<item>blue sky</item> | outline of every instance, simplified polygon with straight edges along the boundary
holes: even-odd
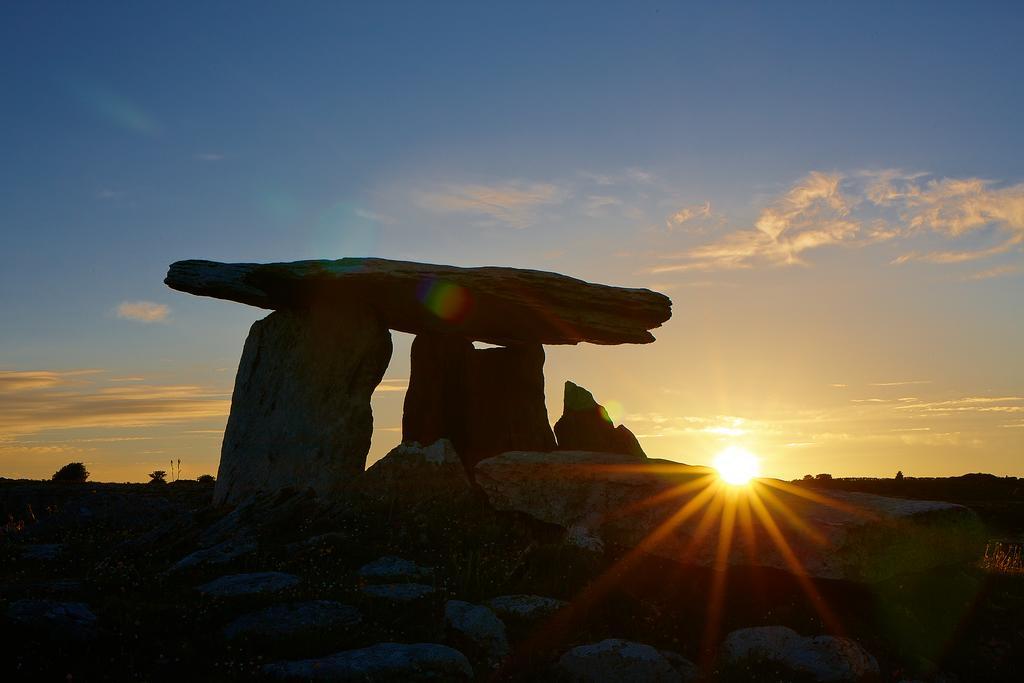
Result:
[[[0,473],[43,476],[70,459],[92,458],[96,472],[137,479],[168,455],[215,470],[225,401],[246,329],[260,311],[173,293],[161,284],[168,263],[182,258],[257,261],[370,255],[462,265],[503,264],[555,270],[596,281],[663,289],[675,300],[675,315],[652,347],[549,350],[549,409],[556,417],[561,379],[572,377],[617,406],[651,454],[704,463],[731,438],[763,453],[768,472],[790,477],[816,466],[845,474],[887,472],[896,457],[923,475],[981,469],[1021,475],[1024,348],[1022,71],[1024,12],[1016,3],[793,3],[626,3],[23,3],[6,5],[0,23],[0,150],[0,372],[7,372],[6,402],[24,415],[0,424]],[[402,392],[381,392],[377,425],[394,430]],[[407,373],[408,338],[399,338],[389,376],[398,388]],[[374,434],[378,457],[398,434]]]

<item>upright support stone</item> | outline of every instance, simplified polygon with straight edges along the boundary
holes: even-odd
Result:
[[[278,310],[252,325],[240,359],[222,451],[214,498],[217,503],[236,502],[253,493],[274,491],[285,487],[312,488],[320,495],[332,492],[364,470],[372,432],[371,395],[382,378],[392,354],[391,333],[368,308],[352,306],[344,310],[294,309]]]
[[[544,351],[540,344],[481,349],[474,349],[471,343],[461,338],[438,335],[418,335],[412,345],[410,381],[405,400],[403,420],[403,440],[429,444],[440,438],[449,438],[469,471],[480,460],[506,451],[524,449],[529,443],[534,450],[551,451],[555,445],[545,406],[543,369]]]

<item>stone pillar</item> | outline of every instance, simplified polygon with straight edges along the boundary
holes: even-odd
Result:
[[[233,392],[231,410],[224,437],[214,499],[216,503],[235,503],[253,493],[274,491],[285,487],[312,488],[320,495],[330,493],[364,470],[372,433],[371,395],[383,376],[393,351],[390,332],[369,310],[358,306],[345,310],[281,309],[252,325],[242,353]]]
[[[468,340],[440,335],[418,335],[412,345],[410,381],[405,400],[403,419],[403,440],[430,444],[440,438],[449,438],[470,473],[479,460],[511,450],[549,451],[556,447],[545,407],[543,367],[545,355],[541,344],[475,349]]]

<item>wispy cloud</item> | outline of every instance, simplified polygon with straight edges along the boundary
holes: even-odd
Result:
[[[711,218],[712,214],[710,200],[703,203],[683,207],[673,213],[666,218],[666,228],[672,230]]]
[[[215,162],[223,160],[225,157],[223,154],[210,152],[206,152],[204,153],[199,153],[195,155],[195,159],[200,161],[211,162]]]
[[[116,311],[118,318],[134,320],[146,323],[160,322],[164,321],[168,318],[170,311],[169,306],[148,301],[125,301],[118,305]]]
[[[405,392],[408,387],[408,379],[403,378],[401,379],[385,379],[375,388],[374,393]]]
[[[52,430],[78,428],[120,428],[156,425],[227,416],[230,404],[228,392],[195,385],[109,384],[98,370],[55,371],[36,370],[32,371],[6,371],[0,374],[0,434],[10,437]]]
[[[436,211],[477,214],[516,228],[526,227],[532,220],[532,211],[538,207],[558,202],[564,198],[565,192],[558,184],[511,182],[496,185],[473,184],[449,185],[439,190],[416,193],[416,201],[421,207]]]
[[[898,255],[889,262],[896,265],[917,261],[938,264],[955,264],[987,259],[1020,250],[1024,242],[1024,183],[1000,188],[990,180],[974,178],[928,178],[928,174],[885,170],[849,174],[811,172],[761,210],[752,227],[734,231],[713,242],[662,257],[670,263],[653,267],[652,272],[729,269],[804,264],[804,252],[832,245],[861,247],[897,238],[907,240],[926,235],[961,241],[972,235],[973,243],[946,249],[913,249]],[[682,225],[699,215],[699,207],[686,207],[668,218],[666,226]],[[1001,265],[998,270],[982,271],[975,280],[1016,272],[1016,267]]]
[[[806,251],[851,240],[857,236],[862,224],[850,217],[852,201],[841,190],[842,175],[813,172],[799,181],[773,203],[761,211],[752,229],[736,231],[713,243],[696,247],[671,257],[676,263],[654,267],[653,272],[747,268],[756,265],[789,265],[802,263],[801,254]]]
[[[930,384],[932,380],[903,380],[901,381],[874,382],[868,384],[869,386],[882,387],[902,386],[911,385]]]

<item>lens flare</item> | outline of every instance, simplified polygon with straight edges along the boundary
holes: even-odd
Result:
[[[743,448],[736,446],[730,446],[719,453],[715,458],[713,464],[721,479],[731,485],[744,485],[759,474],[759,462],[757,456]]]
[[[453,283],[442,281],[432,281],[422,286],[420,292],[420,297],[427,309],[443,320],[450,322],[458,322],[464,319],[472,305],[472,299],[469,291],[465,288]]]

